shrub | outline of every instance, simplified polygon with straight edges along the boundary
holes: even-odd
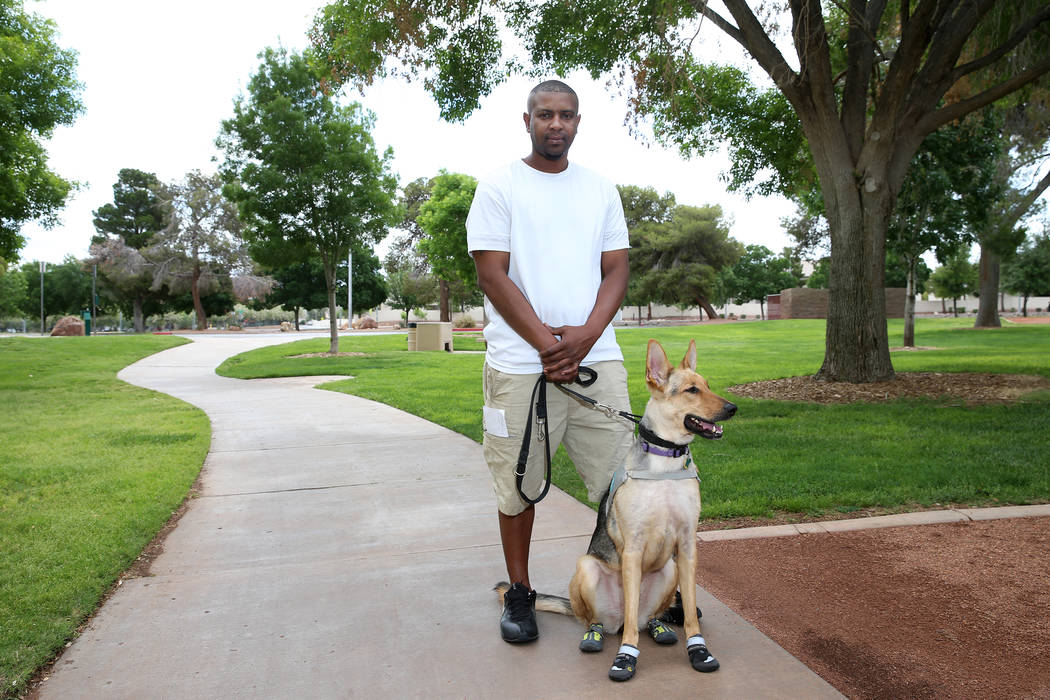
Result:
[[[475,328],[476,325],[472,317],[468,315],[464,315],[454,319],[453,323],[454,327],[459,328]]]

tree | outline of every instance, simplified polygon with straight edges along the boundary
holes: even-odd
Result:
[[[904,273],[904,285],[906,289],[903,341],[905,347],[915,347],[915,300],[922,255],[933,249],[942,261],[965,243],[975,240],[987,221],[988,202],[998,194],[994,176],[997,158],[1002,147],[997,126],[986,113],[979,118],[975,115],[962,123],[945,126],[926,137],[913,159],[895,207],[887,232],[887,278],[891,275],[889,264],[891,258],[901,261]]]
[[[165,228],[166,224],[164,205],[159,194],[161,184],[155,174],[125,167],[119,171],[117,181],[113,186],[113,202],[102,205],[93,212],[93,223],[100,236],[96,236],[93,242],[99,242],[103,235],[121,237],[127,245],[137,249],[143,249],[151,243],[153,236]]]
[[[684,308],[698,306],[712,319],[718,317],[709,300],[717,293],[718,274],[721,269],[732,265],[739,259],[744,246],[728,236],[728,229],[719,206],[696,207],[680,205],[675,209],[670,223],[654,225],[645,235],[651,267],[644,273],[640,282],[640,293],[659,302]]]
[[[61,264],[45,266],[43,289],[44,313],[42,332],[47,329],[47,319],[55,315],[68,314],[80,315],[83,310],[90,308],[92,278],[83,268],[83,264],[72,256],[67,256]],[[27,292],[19,309],[28,317],[37,317],[41,311],[41,296],[40,263],[35,261],[23,265],[22,270],[27,286]]]
[[[26,241],[19,233],[24,223],[38,219],[45,227],[54,225],[59,211],[75,185],[49,170],[44,142],[49,139],[57,126],[71,124],[83,109],[79,96],[82,86],[76,79],[77,52],[60,48],[55,40],[56,26],[53,22],[25,12],[22,0],[0,0],[0,144],[0,258],[14,260]]]
[[[270,274],[275,281],[275,285],[267,299],[268,304],[280,305],[283,309],[294,312],[295,331],[299,330],[300,309],[314,309],[324,307],[328,301],[323,267],[318,259],[311,259],[306,261],[274,268],[270,270]]]
[[[384,262],[389,297],[388,302],[395,308],[403,309],[406,321],[410,318],[411,309],[423,307],[437,300],[438,296],[438,287],[437,280],[431,275],[419,272],[408,259],[389,254]]]
[[[782,290],[797,286],[800,282],[800,275],[796,274],[792,260],[786,253],[776,257],[767,247],[756,245],[748,245],[741,256],[731,268],[731,285],[729,291],[735,302],[741,304],[751,301],[759,301],[761,317],[764,319],[764,303],[767,295],[778,293]]]
[[[440,282],[440,321],[451,321],[449,302],[449,285],[454,279],[467,286],[477,286],[475,268],[467,247],[466,221],[477,185],[476,179],[467,175],[442,171],[430,183],[430,198],[420,206],[417,223],[426,235],[417,244],[418,251],[426,258],[434,274]]]
[[[951,298],[953,302],[953,315],[958,316],[957,299],[976,290],[978,275],[976,266],[968,261],[968,248],[964,247],[949,257],[944,264],[933,272],[930,278],[930,284],[937,296],[944,298]]]
[[[0,259],[0,317],[8,317],[21,314],[27,298],[27,280],[22,270]]]
[[[397,69],[394,59],[408,76],[421,76],[447,119],[463,119],[506,75],[531,68],[560,73],[583,67],[594,76],[610,75],[627,89],[634,114],[651,121],[657,136],[692,154],[731,138],[733,149],[757,154],[751,163],[770,166],[781,177],[767,182],[769,187],[795,188],[807,175],[797,155],[808,150],[832,236],[825,359],[817,377],[824,380],[878,381],[892,378],[883,288],[886,228],[913,155],[928,134],[1044,78],[1050,70],[1050,7],[1042,0],[1019,0],[1007,3],[990,0],[849,0],[824,4],[811,0],[787,0],[795,56],[785,57],[776,41],[782,19],[763,2],[756,13],[746,0],[723,0],[724,14],[707,2],[634,4],[553,0],[530,3],[502,0],[455,3],[400,0],[338,0],[325,7],[310,35],[332,83],[366,84]],[[750,93],[736,78],[698,64],[692,46],[696,35],[718,30],[739,44],[772,82],[789,108],[766,92]],[[503,56],[500,32],[509,26],[528,50],[530,62]]]
[[[269,48],[260,53],[262,64],[248,84],[248,94],[236,98],[233,118],[224,121],[218,143],[227,156],[219,171],[226,183],[224,194],[237,204],[246,239],[254,244],[252,253],[263,265],[301,261],[313,255],[319,257],[325,274],[329,308],[336,308],[336,269],[352,250],[370,247],[386,236],[387,227],[401,218],[395,202],[397,181],[389,172],[392,150],[379,155],[370,134],[375,118],[355,102],[341,107],[320,88],[318,77],[303,56]],[[330,353],[338,352],[338,333],[334,313],[330,321]]]
[[[1040,94],[1005,107],[988,108],[1003,126],[997,140],[1002,143],[998,150],[994,184],[997,196],[983,203],[982,228],[976,232],[981,247],[979,307],[974,327],[1000,327],[997,304],[1000,288],[1000,266],[1003,259],[1012,256],[1024,239],[1025,229],[1017,224],[1025,216],[1034,212],[1038,198],[1050,187],[1050,169],[1040,177],[1039,171],[1050,158],[1047,146],[1050,135],[1050,109],[1046,102],[1050,97],[1044,89]]]
[[[642,284],[645,276],[656,265],[653,256],[654,251],[650,243],[649,234],[660,225],[670,222],[677,205],[673,194],[669,192],[659,195],[654,188],[629,185],[618,185],[628,230],[631,249],[629,258],[630,274],[624,304],[637,307],[639,325],[641,325],[641,306],[648,306],[648,317],[651,321],[651,304],[652,298]]]
[[[138,334],[145,331],[145,316],[164,311],[168,289],[161,284],[154,288],[154,265],[137,249],[125,244],[123,238],[105,236],[90,245],[88,263],[97,265],[99,284],[102,293],[133,319],[133,328]]]
[[[1050,295],[1050,235],[1045,233],[1026,242],[1018,253],[1004,264],[1003,277],[1004,288],[1011,293],[1023,296],[1022,314],[1027,317],[1027,305],[1029,296]]]
[[[827,289],[829,274],[828,270],[830,262],[830,257],[822,257],[815,263],[813,271],[806,282],[806,287],[814,289]]]
[[[144,319],[146,315],[163,311],[167,289],[162,285],[154,285],[154,266],[141,253],[153,244],[154,238],[167,224],[167,213],[160,195],[161,184],[155,174],[131,168],[119,170],[117,182],[113,186],[113,202],[104,204],[93,212],[93,222],[98,234],[92,238],[90,262],[98,265],[99,283],[102,293],[110,298],[132,318],[134,331],[140,333],[145,331]]]
[[[234,205],[222,195],[223,184],[218,175],[206,176],[196,170],[187,174],[183,181],[165,187],[165,204],[169,211],[167,225],[147,254],[154,264],[154,287],[165,283],[174,295],[188,290],[196,316],[196,326],[200,331],[207,328],[207,314],[201,297],[219,290],[224,282],[232,286],[231,278],[238,274],[251,274],[251,263],[246,246],[241,238],[241,225]]]

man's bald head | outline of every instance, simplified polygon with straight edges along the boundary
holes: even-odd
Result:
[[[579,101],[576,92],[569,86],[563,82],[556,80],[548,80],[539,84],[530,91],[527,102],[527,110],[531,115],[535,102],[536,96],[540,93],[566,93],[572,96],[576,104],[577,112],[579,107]]]

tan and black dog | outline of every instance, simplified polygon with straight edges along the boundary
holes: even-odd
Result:
[[[651,395],[639,426],[639,433],[599,507],[597,522],[587,553],[580,558],[569,587],[570,599],[539,594],[536,609],[574,615],[589,628],[579,648],[585,651],[601,651],[604,633],[623,629],[621,645],[609,674],[613,680],[628,680],[634,675],[638,656],[639,630],[647,627],[659,643],[675,643],[677,636],[660,626],[664,637],[659,639],[651,623],[675,603],[676,589],[681,590],[681,606],[690,662],[697,671],[715,671],[719,664],[708,651],[697,616],[695,582],[697,563],[696,533],[701,505],[696,473],[687,447],[696,434],[709,439],[721,438],[722,430],[715,422],[730,419],[737,407],[711,391],[706,380],[696,372],[696,348],[693,340],[681,364],[672,366],[659,342],[649,340],[645,376]],[[507,584],[496,586],[502,596]]]

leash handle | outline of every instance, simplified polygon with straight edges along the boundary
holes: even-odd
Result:
[[[515,472],[517,491],[522,500],[531,505],[538,503],[547,495],[551,484],[551,460],[549,442],[549,430],[547,422],[546,377],[541,373],[534,387],[530,400],[530,408],[523,434],[523,439]],[[541,424],[542,433],[539,437],[540,441],[544,443],[546,472],[544,486],[540,494],[534,499],[529,497],[523,490],[523,483],[527,470],[527,463],[531,442],[533,414],[534,410],[537,420]]]

